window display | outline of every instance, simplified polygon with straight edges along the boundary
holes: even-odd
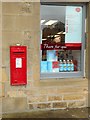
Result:
[[[73,72],[76,71],[80,71],[80,50],[44,50],[42,53],[41,69],[41,72],[71,72],[69,71]],[[78,58],[75,57],[75,55],[78,55]]]
[[[64,6],[46,5],[41,5],[41,62],[40,71],[41,69],[41,74],[44,73],[72,73],[82,71],[82,59],[81,61],[83,54],[82,56],[83,51],[82,47],[83,43],[83,37],[84,37],[82,33],[83,33],[82,28],[82,13],[83,11],[82,6]]]

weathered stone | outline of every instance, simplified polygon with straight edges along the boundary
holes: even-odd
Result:
[[[68,81],[65,77],[64,81],[63,79],[58,79],[60,78],[56,79],[52,79],[54,78],[50,79],[45,79],[45,83],[44,80],[41,81],[41,85],[42,87],[45,86],[47,87],[50,86],[58,88],[58,87],[63,88],[68,87],[72,87],[73,85],[73,89],[75,87],[82,87],[80,86],[84,87],[88,87],[88,79],[84,78],[75,78],[71,79],[73,78],[68,78]],[[82,82],[81,83],[81,81],[82,81]]]
[[[29,80],[27,85],[17,86],[12,86],[10,85],[10,81],[5,82],[5,93],[7,93],[9,91],[16,91],[17,93],[18,94],[17,90],[18,91],[24,91],[27,96],[32,95],[35,93],[36,93],[37,89],[35,89],[31,87],[32,85],[31,86],[32,82],[32,81]]]
[[[8,45],[17,43],[21,43],[22,45],[23,41],[23,32],[21,31],[4,31],[2,32],[3,38],[3,42],[2,40],[3,46],[4,47],[6,41],[7,46]],[[9,43],[7,43],[8,40]]]
[[[1,96],[5,97],[5,88],[4,83],[1,84],[2,88],[1,86],[1,92],[2,92]]]
[[[40,15],[40,2],[39,2],[36,0],[37,1],[33,3],[33,10],[34,8],[33,13],[35,15]]]
[[[29,40],[30,44],[34,43],[33,42],[33,31],[27,31],[27,30],[23,32],[23,39],[25,40]]]
[[[32,109],[44,109],[51,108],[51,103],[39,103],[37,104],[29,104],[29,108]]]
[[[3,14],[8,15],[8,14],[11,15],[31,15],[33,11],[33,6],[32,2],[18,2],[14,1],[16,2],[3,2],[2,6],[3,5],[2,9],[3,8],[2,10]]]
[[[2,82],[4,82],[8,80],[8,76],[6,70],[6,68],[3,68],[2,71]]]
[[[15,23],[14,30],[21,31],[21,30],[28,31],[33,30],[34,29],[33,25],[34,26],[33,22],[33,18],[30,16],[16,16],[15,20],[14,18],[15,22],[14,25]]]
[[[22,90],[18,91],[8,91],[7,94],[8,97],[14,97],[12,98],[19,97],[26,97],[25,93],[23,92],[25,91],[20,91]]]
[[[33,104],[29,104],[29,109],[34,109]]]
[[[63,79],[50,79],[40,80],[40,57],[39,59],[40,51],[40,6],[40,2],[36,3],[36,2],[9,2],[3,2],[2,21],[2,27],[3,31],[2,36],[3,36],[2,45],[2,55],[3,53],[2,60],[3,64],[5,67],[3,71],[4,88],[2,88],[6,91],[4,91],[5,97],[7,96],[9,97],[4,100],[3,101],[3,111],[8,112],[14,111],[15,112],[19,111],[19,112],[23,111],[27,108],[28,108],[27,104],[29,104],[30,109],[41,109],[52,108],[52,104],[54,109],[55,108],[65,108],[67,107],[67,103],[65,101],[61,102],[60,101],[62,100],[62,96],[64,96],[64,100],[70,102],[71,100],[72,104],[68,103],[68,106],[78,106],[79,103],[76,104],[72,102],[72,100],[76,100],[83,99],[83,101],[87,101],[84,98],[86,93],[87,92],[82,90],[88,88],[88,80],[85,78],[73,78]],[[25,86],[11,86],[10,83],[10,66],[9,62],[10,58],[9,53],[9,46],[12,45],[16,45],[16,43],[20,43],[22,45],[26,45],[28,46],[27,53],[27,78],[28,84]],[[71,96],[65,95],[67,94],[72,94]],[[47,101],[50,102],[51,100],[51,103],[47,103]],[[49,96],[48,98],[47,100],[47,96]],[[24,98],[27,97],[27,99]],[[76,96],[73,95],[75,94]]]
[[[66,108],[67,107],[67,103],[65,102],[56,102],[54,103],[53,104],[53,108]]]
[[[14,30],[15,24],[15,16],[2,16],[2,30],[12,30],[10,31]],[[7,44],[8,44],[8,43],[7,42]]]
[[[40,95],[47,95],[48,91],[47,89],[41,87],[39,91]]]
[[[89,97],[88,96],[90,95],[86,95],[86,97],[85,101],[86,107],[89,107]]]
[[[48,96],[48,101],[61,101],[62,100],[62,96]]]
[[[2,98],[0,98],[0,118],[2,118]]]
[[[33,2],[24,2],[23,1],[22,6],[20,10],[20,14],[29,15],[31,15],[33,12]]]
[[[85,107],[86,106],[85,101],[78,101],[74,102],[69,102],[68,105],[69,108],[76,108]]]
[[[42,109],[51,108],[51,103],[40,103],[42,104],[37,104],[37,108]]]
[[[2,90],[3,92],[2,87],[2,83],[0,81],[0,99],[2,96]]]
[[[11,14],[9,15],[18,14],[20,11],[20,3],[14,2],[3,2],[2,7],[3,5],[2,9],[2,13],[5,14]]]
[[[39,82],[38,80],[40,79],[40,73],[39,75],[40,71],[40,67],[38,63],[38,65],[33,65],[33,71],[37,71],[33,73],[33,78],[37,80]]]
[[[64,95],[63,101],[64,100],[78,100],[85,99],[85,96],[84,96],[80,94],[72,95],[74,94],[67,94],[69,95]]]
[[[51,95],[56,95],[57,93],[57,89],[55,88],[47,88],[48,93],[46,94],[50,95],[53,94]]]
[[[21,98],[17,97],[19,98],[11,98],[7,97],[9,98],[3,98],[2,101],[2,112],[18,112],[23,111],[27,109],[27,99],[22,97]]]
[[[73,86],[68,87],[68,86],[65,87],[57,88],[57,93],[60,94],[72,93],[73,94],[77,92],[78,93],[83,93],[84,88],[85,90],[85,87],[80,86],[82,87],[78,86],[74,89]],[[86,88],[87,89],[87,86]]]
[[[29,103],[36,102],[47,102],[47,96],[42,96],[44,95],[40,96],[30,96],[29,101]]]

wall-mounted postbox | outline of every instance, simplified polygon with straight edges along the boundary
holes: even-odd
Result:
[[[11,85],[26,85],[27,83],[27,47],[25,46],[10,46],[10,81]]]

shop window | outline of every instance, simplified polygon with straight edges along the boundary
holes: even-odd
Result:
[[[80,5],[68,5],[64,6],[56,5],[55,4],[51,5],[50,4],[48,5],[41,5],[41,47],[41,55],[40,68],[41,78],[62,78],[67,77],[65,78],[72,77],[83,77],[84,75],[84,49],[85,33],[84,29],[85,15],[85,11],[84,6]]]

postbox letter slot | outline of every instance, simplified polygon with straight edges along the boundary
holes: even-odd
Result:
[[[23,54],[25,52],[14,52],[12,53],[19,54]]]

